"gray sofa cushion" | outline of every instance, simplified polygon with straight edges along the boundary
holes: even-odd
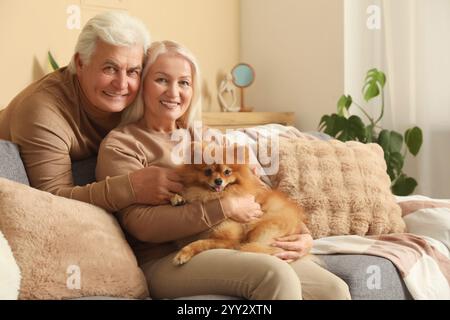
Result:
[[[22,160],[21,160],[18,146],[10,141],[0,140],[0,177],[6,178],[24,184],[29,185],[29,181]],[[74,162],[72,169],[74,184],[81,186],[95,181],[96,156],[91,158]]]
[[[29,185],[29,181],[24,167],[22,161],[20,157],[18,146],[10,141],[0,140],[0,177],[6,178],[17,182]]]
[[[334,254],[336,255],[317,255],[323,261],[322,266],[338,276],[348,284],[350,291],[353,300],[408,300],[412,298],[401,277],[398,271],[391,261],[382,257],[366,255]]]

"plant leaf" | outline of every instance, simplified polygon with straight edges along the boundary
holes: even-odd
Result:
[[[333,125],[333,121],[331,116],[329,115],[323,115],[320,121],[318,130],[321,131],[323,131],[328,134],[330,134],[326,132],[332,130],[330,129]]]
[[[380,71],[375,68],[368,70],[365,80],[365,83],[363,87],[364,99],[367,101],[379,95],[380,94],[380,90],[384,87],[386,82],[386,78],[385,74],[381,71]]]
[[[400,153],[402,149],[403,143],[403,136],[397,132],[392,130],[391,132],[390,130],[390,141],[389,148],[392,153],[396,152]]]
[[[403,173],[391,188],[392,192],[396,195],[401,196],[405,196],[409,195],[413,192],[417,185],[417,181],[414,178],[408,177],[404,174]]]
[[[342,122],[343,131],[342,131],[340,136],[336,137],[340,140],[343,141],[356,140],[362,142],[366,142],[365,126],[360,117],[356,116],[357,115],[352,115],[351,117]]]
[[[395,180],[398,175],[395,171],[394,169],[389,163],[390,154],[385,152],[385,159],[387,167],[387,172],[390,178],[391,182]]]
[[[404,166],[404,158],[401,153],[397,152],[391,152],[389,155],[389,160],[387,164],[390,168],[391,167],[395,175],[397,176],[401,174],[403,166]]]
[[[346,120],[347,119],[336,114],[331,114],[333,115],[324,115],[321,119],[319,126],[319,130],[333,137],[337,137],[336,136],[342,129],[341,119],[342,119]]]
[[[352,98],[350,95],[346,96],[347,95],[342,95],[338,101],[337,106],[338,115],[341,116],[345,116],[345,112],[344,111],[348,110],[352,103]]]
[[[416,126],[412,128],[405,131],[405,142],[408,148],[409,152],[415,156],[417,155],[422,145],[423,141],[423,137],[422,130],[418,127]]]
[[[389,174],[391,181],[395,181],[398,176],[402,174],[402,169],[404,165],[404,157],[401,153],[403,142],[403,137],[397,132],[383,129],[379,134],[377,143],[382,147],[384,151],[384,155],[387,167],[387,173]]]
[[[59,69],[59,65],[58,64],[52,55],[50,51],[48,51],[48,59],[54,71],[58,70]]]
[[[323,131],[323,132],[344,142],[346,141],[353,140],[364,142],[366,141],[365,132],[365,125],[359,117],[354,115],[349,118],[348,119],[344,117],[337,114],[327,115],[322,117],[319,126],[319,130]]]
[[[374,130],[374,125],[372,124],[368,125],[367,125],[365,129],[365,133],[366,139],[364,140],[368,143],[376,142],[377,141],[376,134]]]
[[[382,147],[385,152],[389,152],[390,136],[389,130],[383,129],[384,130],[380,131],[378,138],[378,144]]]
[[[381,87],[384,87],[386,82],[386,77],[384,73],[380,71],[379,70],[376,77],[378,82],[380,83]]]
[[[366,77],[364,81],[366,82],[371,79],[373,79],[374,75],[379,71],[375,68],[371,68],[373,69],[368,70],[366,74]]]
[[[364,92],[364,99],[367,101],[379,95],[380,92],[376,83],[377,82],[370,82],[366,87],[367,87]]]
[[[388,151],[391,153],[397,152],[400,153],[402,149],[403,143],[403,139],[402,135],[395,131],[391,131],[383,129],[380,133],[378,137],[378,145],[379,143],[381,147],[382,145],[383,150]]]

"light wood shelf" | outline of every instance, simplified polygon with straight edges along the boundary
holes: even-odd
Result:
[[[202,116],[203,124],[209,127],[223,130],[237,128],[243,128],[275,123],[275,124],[290,125],[294,125],[295,113],[293,112],[203,112]]]

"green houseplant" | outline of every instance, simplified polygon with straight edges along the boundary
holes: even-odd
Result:
[[[387,171],[391,180],[391,189],[394,194],[399,195],[408,195],[412,193],[417,185],[417,181],[413,178],[406,175],[403,171],[404,162],[408,151],[414,156],[417,155],[421,147],[423,140],[422,130],[416,126],[406,130],[403,135],[395,131],[383,129],[379,124],[383,117],[384,113],[384,87],[386,83],[386,77],[384,73],[375,68],[368,71],[365,80],[362,90],[366,102],[379,96],[381,100],[380,111],[378,118],[371,117],[362,106],[354,101],[350,95],[342,95],[338,101],[337,106],[337,112],[330,115],[325,115],[320,119],[319,130],[342,141],[356,140],[365,143],[377,143],[384,149],[384,155],[387,166]],[[360,109],[368,121],[367,124],[358,116],[349,114],[349,108],[353,105]]]
[[[58,64],[54,58],[50,51],[48,51],[48,60],[53,70],[55,71],[59,69],[59,65]]]

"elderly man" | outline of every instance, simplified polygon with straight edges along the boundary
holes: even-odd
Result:
[[[56,71],[33,83],[16,96],[5,110],[0,113],[0,139],[9,140],[19,145],[20,151],[30,182],[33,187],[66,197],[94,204],[110,211],[116,211],[135,203],[156,205],[166,202],[173,192],[179,192],[182,188],[178,178],[171,170],[149,167],[130,174],[111,178],[84,186],[74,186],[71,162],[89,158],[97,154],[100,142],[109,131],[119,124],[122,111],[133,102],[139,90],[142,67],[146,51],[150,43],[150,37],[143,23],[135,18],[121,12],[109,12],[98,15],[87,22],[78,39],[73,57],[69,65]]]

